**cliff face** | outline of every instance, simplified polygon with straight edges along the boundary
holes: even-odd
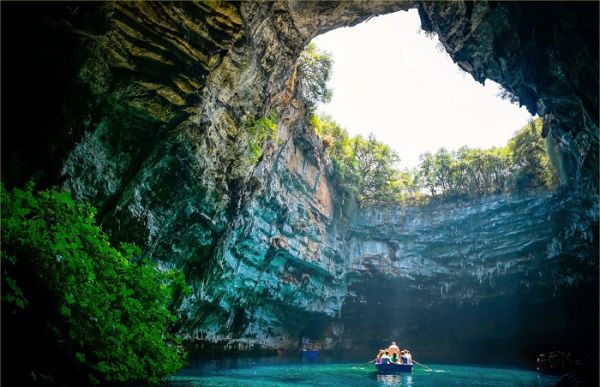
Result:
[[[536,348],[555,345],[566,346],[583,352],[591,349],[589,341],[597,326],[597,319],[589,318],[597,300],[594,296],[597,270],[596,252],[589,244],[592,239],[564,239],[564,232],[568,227],[566,198],[559,194],[538,193],[519,197],[496,196],[466,203],[455,202],[419,208],[366,211],[358,215],[348,233],[347,255],[350,295],[341,313],[346,324],[343,343],[348,349],[381,346],[383,332],[430,358],[459,358],[481,361],[496,361],[527,360],[525,354],[534,355]],[[571,331],[575,325],[579,328],[577,334]]]
[[[25,5],[3,4],[3,70],[13,75],[3,85],[3,95],[15,96],[3,117],[3,177],[18,184],[40,170],[43,184],[61,184],[78,198],[91,201],[99,208],[99,217],[114,241],[131,240],[142,246],[146,255],[184,271],[193,290],[181,307],[180,329],[191,348],[245,349],[295,349],[302,334],[325,339],[326,346],[369,346],[381,344],[351,339],[372,326],[358,323],[365,312],[378,322],[386,312],[374,297],[380,292],[407,291],[414,297],[399,300],[395,310],[411,307],[416,320],[381,333],[418,338],[424,351],[449,333],[440,326],[422,331],[423,322],[455,316],[457,306],[469,308],[469,316],[522,298],[540,300],[540,309],[568,315],[567,311],[549,308],[555,296],[569,301],[573,291],[597,286],[596,267],[598,139],[597,94],[597,11],[597,4],[533,13],[529,5],[444,3],[366,2],[291,2],[114,3],[40,6],[33,11]],[[337,27],[356,24],[371,16],[418,6],[425,29],[435,30],[452,57],[478,80],[488,77],[501,83],[531,110],[546,116],[553,144],[560,151],[564,188],[557,196],[538,195],[517,199],[493,198],[484,202],[425,209],[379,210],[347,219],[330,180],[332,168],[322,145],[305,123],[305,108],[294,87],[294,62],[303,48],[315,35]],[[277,114],[277,135],[265,144],[257,160],[248,145],[252,135],[245,126],[248,118],[264,117],[273,112]],[[492,334],[509,319],[495,313],[479,325],[492,341],[504,336]],[[562,332],[579,325],[583,314],[568,321],[557,321],[551,326]],[[31,114],[31,94],[22,90],[39,90],[40,114]],[[526,332],[535,322],[528,321],[503,332]]]

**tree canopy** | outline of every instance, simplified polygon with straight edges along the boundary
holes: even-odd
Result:
[[[436,153],[427,152],[421,155],[419,165],[411,170],[401,170],[398,165],[401,158],[391,148],[375,139],[372,135],[365,139],[360,136],[352,137],[328,116],[317,116],[312,115],[311,124],[317,134],[330,149],[329,153],[334,165],[334,181],[344,194],[354,198],[361,207],[376,205],[386,205],[404,202],[422,202],[423,200],[459,197],[472,197],[504,192],[516,192],[529,189],[550,188],[556,184],[556,173],[552,168],[547,156],[545,140],[541,136],[543,122],[538,117],[516,132],[506,146],[487,149],[475,149],[463,147],[453,152],[441,147]]]
[[[415,173],[416,178],[432,197],[475,196],[504,192],[513,192],[546,187],[551,189],[556,183],[556,172],[551,168],[546,149],[546,143],[541,134],[543,124],[541,118],[536,118],[515,133],[506,146],[487,149],[472,149],[464,146],[456,151],[450,152],[443,148],[439,149],[435,154],[427,153],[421,155],[421,161]]]
[[[397,189],[400,181],[400,172],[397,167],[400,160],[399,155],[387,145],[379,141],[372,135],[366,138],[359,136],[351,138],[346,131],[330,118],[325,116],[319,117],[313,115],[311,121],[312,126],[330,147],[330,156],[334,165],[335,183],[345,194],[356,200],[360,206],[384,205],[398,202],[401,191]]]

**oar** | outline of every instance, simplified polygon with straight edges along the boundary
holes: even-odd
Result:
[[[420,363],[413,359],[412,358],[413,363],[415,363],[423,367],[429,371],[433,371],[432,369],[428,367],[423,364]]]

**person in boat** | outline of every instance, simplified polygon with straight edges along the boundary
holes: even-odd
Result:
[[[402,359],[400,363],[403,364],[410,364],[411,362],[411,358],[407,350],[405,350],[400,354],[400,358]]]
[[[399,355],[400,353],[400,348],[397,346],[395,341],[392,341],[391,345],[388,347],[388,351],[393,354]]]
[[[386,350],[381,349],[378,354],[376,358],[376,364],[381,364],[381,359],[385,351]]]
[[[389,364],[391,361],[391,359],[389,355],[389,351],[385,351],[384,355],[381,358],[381,363],[379,364]]]
[[[395,352],[394,352],[391,357],[391,362],[394,363],[398,363],[399,357],[398,359],[398,354]]]
[[[406,350],[406,354],[405,355],[407,360],[407,364],[412,364],[413,362],[412,363],[412,358],[411,354],[409,350]]]
[[[309,339],[307,337],[303,337],[302,340],[303,344],[302,349],[303,351],[307,351],[308,349]]]

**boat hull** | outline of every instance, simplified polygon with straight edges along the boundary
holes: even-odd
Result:
[[[391,363],[387,364],[376,364],[376,367],[379,374],[390,374],[403,373],[412,372],[412,370],[413,364],[398,364]]]
[[[308,350],[302,350],[301,353],[303,358],[309,360],[315,360],[317,359],[319,355],[319,351],[317,350],[312,351]]]

